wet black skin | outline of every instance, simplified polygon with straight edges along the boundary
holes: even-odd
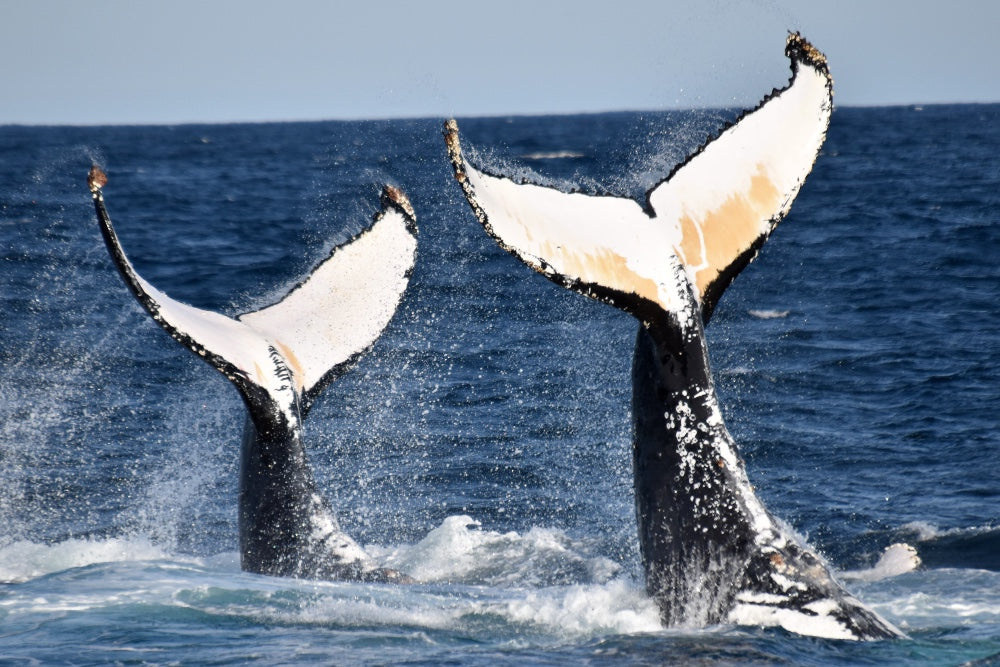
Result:
[[[640,325],[633,360],[633,390],[632,407],[634,430],[633,461],[635,498],[640,547],[646,575],[647,590],[657,602],[665,625],[700,625],[720,623],[733,604],[734,596],[744,583],[742,574],[753,550],[753,535],[730,470],[714,448],[716,438],[728,438],[724,425],[709,426],[716,400],[703,335],[685,335],[678,327],[660,326],[651,331]],[[682,408],[691,417],[681,429],[678,415]],[[697,432],[696,438],[683,437]]]
[[[407,577],[396,571],[379,568],[364,570],[356,563],[345,563],[335,556],[338,541],[343,539],[331,510],[316,486],[302,441],[300,424],[289,424],[264,390],[243,393],[249,413],[244,426],[241,454],[239,496],[239,528],[241,551],[241,568],[245,571],[269,575],[331,580],[408,581]],[[313,517],[323,517],[334,530],[318,534]]]
[[[311,534],[310,516],[315,512],[325,510],[314,500],[319,498],[301,440],[301,429],[288,423],[263,390],[243,392],[249,413],[245,422],[241,450],[239,494],[239,530],[241,550],[241,568],[246,571],[277,576],[319,576],[325,565],[306,536]]]

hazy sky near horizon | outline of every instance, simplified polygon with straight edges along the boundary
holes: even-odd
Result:
[[[543,0],[359,2],[229,0],[152,2],[129,0],[0,0],[1,124],[120,124],[461,116],[560,113],[709,106],[748,106],[786,82],[790,71],[782,50],[788,29],[800,31],[829,57],[838,105],[878,105],[1000,101],[996,32],[1000,25],[1000,3],[989,0],[824,0],[710,0],[698,3],[657,0],[547,2]]]

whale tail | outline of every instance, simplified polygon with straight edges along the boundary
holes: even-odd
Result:
[[[176,301],[141,277],[127,257],[108,216],[102,189],[108,177],[94,165],[88,178],[102,234],[118,271],[139,303],[164,330],[189,350],[225,375],[237,388],[253,414],[263,395],[291,421],[303,418],[324,388],[345,372],[370,348],[390,321],[406,289],[415,259],[417,230],[412,206],[402,191],[387,185],[381,194],[381,208],[370,227],[335,249],[275,303],[233,318]]]
[[[752,260],[791,205],[823,145],[832,110],[832,83],[825,57],[798,34],[790,34],[786,47],[792,70],[791,80],[707,141],[648,191],[642,203],[625,197],[564,191],[487,172],[464,157],[455,120],[445,122],[444,135],[454,174],[479,221],[500,246],[555,283],[628,312],[641,322],[633,370],[634,467],[637,516],[648,590],[659,605],[666,624],[683,625],[729,622],[782,626],[797,633],[857,639],[896,636],[900,633],[840,589],[818,557],[797,542],[771,518],[754,493],[735,445],[722,420],[707,359],[703,328],[728,285]]]
[[[385,187],[373,223],[356,237],[339,246],[275,303],[233,318],[176,301],[141,277],[128,259],[112,225],[102,194],[108,177],[94,165],[88,178],[102,235],[114,263],[132,293],[153,319],[174,339],[227,377],[238,390],[249,412],[242,448],[240,483],[240,538],[243,569],[260,573],[310,577],[405,581],[405,575],[377,568],[360,546],[340,529],[336,517],[317,490],[301,440],[301,423],[322,390],[347,370],[370,348],[390,321],[406,289],[415,259],[417,229],[413,210],[406,196],[394,187]]]
[[[447,121],[444,132],[454,172],[480,222],[500,245],[532,268],[565,287],[612,304],[644,320],[650,304],[669,311],[683,306],[677,297],[674,271],[663,258],[674,255],[686,270],[706,323],[719,298],[736,275],[752,260],[773,229],[787,213],[823,143],[832,109],[832,82],[824,56],[797,34],[792,34],[786,47],[793,75],[788,85],[774,92],[695,151],[648,191],[642,204],[630,198],[567,192],[490,173],[471,164],[462,154],[456,121]]]

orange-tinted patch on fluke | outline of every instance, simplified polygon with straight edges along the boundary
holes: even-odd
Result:
[[[567,276],[581,279],[585,282],[614,287],[637,295],[659,304],[659,288],[652,278],[641,275],[628,266],[627,259],[623,256],[610,250],[604,250],[598,253],[572,253],[546,242],[540,249],[541,255],[549,260],[559,257],[562,261],[552,263],[559,268],[560,273]]]
[[[285,361],[294,374],[294,381],[297,389],[301,390],[303,386],[305,373],[301,364],[292,350],[281,342],[275,341],[275,345],[281,353]]]
[[[779,190],[768,177],[762,165],[759,165],[751,179],[748,191],[732,195],[716,208],[708,211],[698,221],[691,216],[683,216],[679,222],[682,238],[678,252],[687,267],[696,268],[696,284],[699,294],[703,296],[708,286],[724,269],[751,246],[764,231],[764,223],[771,218],[781,205]]]

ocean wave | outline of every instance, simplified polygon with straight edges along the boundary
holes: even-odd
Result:
[[[477,640],[539,647],[602,637],[677,632],[663,629],[655,603],[636,579],[606,566],[605,559],[557,530],[535,526],[521,533],[482,530],[474,519],[463,515],[449,517],[417,543],[371,548],[380,561],[407,566],[426,581],[409,586],[347,582],[325,582],[263,576],[239,571],[238,554],[222,553],[204,559],[168,553],[143,536],[103,539],[71,539],[50,546],[17,541],[0,549],[0,569],[8,585],[0,613],[9,619],[70,614],[134,614],[137,608],[153,622],[236,622],[295,628],[322,628],[333,632],[386,634],[434,643]],[[866,603],[912,632],[924,632],[961,622],[1000,623],[997,572],[944,568],[859,578],[851,586]],[[565,563],[582,563],[592,568],[582,581],[569,582]],[[698,632],[730,633],[730,627],[704,629]],[[871,570],[885,574],[883,563]],[[561,583],[539,584],[556,579]]]
[[[284,622],[355,627],[401,626],[472,637],[493,638],[503,636],[519,640],[562,640],[611,634],[629,634],[662,631],[658,609],[639,584],[628,579],[618,578],[603,584],[556,586],[533,589],[419,584],[407,587],[382,587],[330,584],[315,588],[309,599],[297,609],[281,609],[272,604],[261,620]]]
[[[926,630],[963,624],[1000,624],[1000,605],[997,600],[1000,589],[1000,577],[999,573],[978,570],[943,568],[913,572],[891,581],[895,583],[867,597],[865,601],[875,601],[874,608],[892,618],[901,620],[903,627],[909,631]]]
[[[573,638],[661,631],[659,612],[638,581],[618,573],[619,567],[604,557],[588,554],[586,547],[553,528],[533,527],[522,533],[481,530],[477,521],[465,515],[449,517],[417,543],[369,548],[375,557],[386,565],[403,567],[422,581],[411,586],[316,581],[269,577],[239,571],[238,554],[224,553],[204,558],[169,553],[144,536],[68,540],[49,545],[20,541],[0,548],[0,578],[11,587],[0,608],[0,613],[22,615],[84,613],[141,606],[150,617],[175,620],[180,613],[292,626],[316,626],[340,628],[414,628],[422,631],[494,639],[499,635],[545,643]]]
[[[588,553],[587,545],[566,535],[562,530],[534,526],[524,533],[481,530],[479,522],[467,515],[450,516],[416,544],[386,548],[367,546],[369,552],[386,566],[406,572],[420,581],[458,583],[472,585],[504,585],[541,586],[584,582],[603,583],[609,581],[620,569],[618,564],[602,556]]]
[[[787,317],[791,311],[787,310],[764,309],[750,309],[746,312],[752,316],[759,319],[779,319]]]
[[[443,583],[460,585],[538,587],[578,584],[605,584],[620,574],[621,566],[607,557],[593,553],[592,546],[557,529],[535,526],[521,533],[482,530],[478,521],[466,514],[446,518],[423,538],[412,544],[366,545],[366,549],[381,565],[406,572],[421,582],[431,584]],[[0,583],[17,583],[56,573],[103,563],[129,563],[151,561],[171,561],[215,569],[238,569],[238,554],[226,552],[204,557],[176,553],[151,536],[140,534],[107,538],[73,538],[50,544],[21,540],[0,546]]]
[[[901,526],[895,533],[908,538],[914,543],[921,559],[926,567],[939,568],[962,568],[979,569],[1000,572],[1000,527],[989,526],[962,528],[942,529],[924,522],[912,522]]]
[[[99,563],[167,559],[172,557],[145,537],[124,537],[107,539],[73,538],[54,544],[40,544],[25,540],[15,541],[0,548],[0,583],[15,583],[27,581],[45,575]]]

